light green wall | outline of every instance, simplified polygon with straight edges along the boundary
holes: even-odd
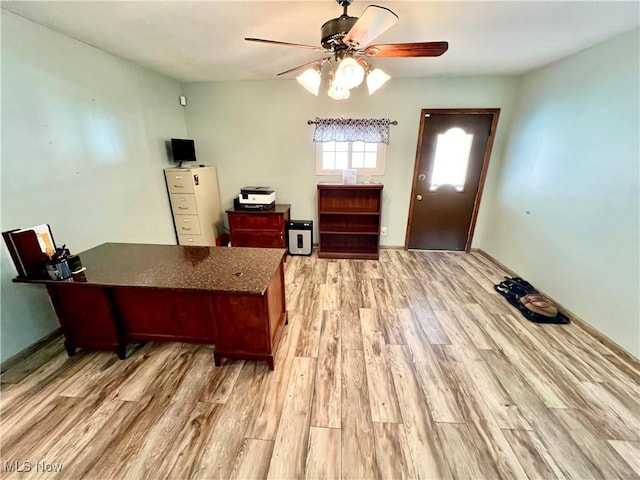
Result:
[[[5,230],[49,223],[58,244],[65,243],[75,253],[107,241],[162,243],[175,243],[162,169],[169,165],[164,145],[166,138],[186,135],[184,116],[177,100],[181,91],[178,83],[99,50],[54,32],[2,10],[2,62],[1,229]],[[2,241],[1,268],[1,360],[5,360],[57,328],[58,324],[44,288],[11,283],[16,271]]]
[[[502,111],[474,243],[532,281],[611,338],[638,356],[639,349],[638,304],[638,197],[638,31],[625,35],[522,78],[496,77],[393,79],[371,99],[362,91],[345,103],[309,95],[293,81],[196,83],[183,86],[190,105],[184,109],[175,101],[182,90],[176,82],[3,11],[2,16],[2,62],[1,229],[50,223],[57,240],[77,252],[106,241],[175,243],[170,212],[161,170],[168,165],[163,143],[168,137],[188,135],[195,138],[200,163],[217,164],[223,204],[228,207],[241,186],[253,184],[274,186],[280,203],[292,203],[293,218],[315,219],[315,186],[318,181],[337,181],[337,177],[317,177],[314,173],[315,153],[307,120],[317,116],[387,117],[400,123],[392,128],[385,177],[375,178],[385,184],[383,223],[389,229],[384,245],[403,245],[421,108],[500,107]],[[43,288],[11,283],[15,271],[3,244],[1,259],[1,362],[57,328],[57,322]]]
[[[322,117],[363,118],[367,117],[386,118],[399,121],[397,126],[391,126],[385,175],[372,178],[384,184],[382,224],[388,227],[388,236],[380,238],[383,245],[394,246],[404,245],[420,118],[421,108],[498,107],[502,110],[485,190],[488,196],[494,187],[494,181],[518,83],[516,77],[485,77],[393,79],[372,97],[367,96],[364,85],[347,101],[333,101],[323,92],[317,97],[308,93],[293,80],[195,83],[183,86],[189,102],[185,111],[189,135],[196,140],[199,159],[217,165],[223,206],[230,207],[240,188],[246,185],[262,185],[275,187],[278,203],[292,203],[292,219],[316,219],[316,183],[323,181],[341,181],[341,177],[320,177],[315,175],[315,148],[312,142],[313,126],[307,125],[307,120]],[[481,207],[475,238],[481,238],[487,212]]]
[[[482,240],[483,247],[497,259],[522,275],[634,355],[640,356],[639,210],[640,120],[639,30],[635,30],[527,75],[519,96],[519,102],[509,135],[509,141],[495,199],[491,204],[491,218]]]

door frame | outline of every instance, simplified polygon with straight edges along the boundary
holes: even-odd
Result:
[[[470,250],[477,219],[479,208],[487,173],[500,112],[500,108],[471,108],[467,109],[463,108],[451,109],[426,108],[421,110],[421,114],[417,147],[413,173],[411,193],[406,233],[405,237],[404,250],[408,250],[408,245],[411,231],[411,227],[415,198],[415,193],[417,182],[418,171],[422,149],[422,143],[426,114],[491,114],[492,118],[491,125],[484,156],[479,180],[478,189],[474,202],[473,210],[465,247],[465,252],[469,252]]]

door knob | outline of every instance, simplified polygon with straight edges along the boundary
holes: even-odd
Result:
[[[416,198],[418,201],[422,201],[423,198],[422,195],[418,194],[416,197]]]
[[[426,175],[425,174],[421,174],[418,176],[418,180],[420,181],[424,181],[426,179]]]

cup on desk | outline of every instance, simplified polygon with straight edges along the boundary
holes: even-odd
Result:
[[[67,261],[72,274],[80,273],[80,272],[84,271],[84,269],[80,258],[79,255],[71,255],[67,257]]]
[[[68,263],[67,258],[49,260],[46,264],[47,273],[52,280],[62,280],[71,277],[72,273]]]

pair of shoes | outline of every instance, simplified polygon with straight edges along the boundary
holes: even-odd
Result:
[[[560,313],[555,305],[549,299],[542,295],[527,281],[519,277],[510,278],[505,276],[505,279],[498,284],[494,285],[494,289],[503,296],[509,303],[520,311],[525,318],[536,323],[568,324],[570,321],[564,314]]]

